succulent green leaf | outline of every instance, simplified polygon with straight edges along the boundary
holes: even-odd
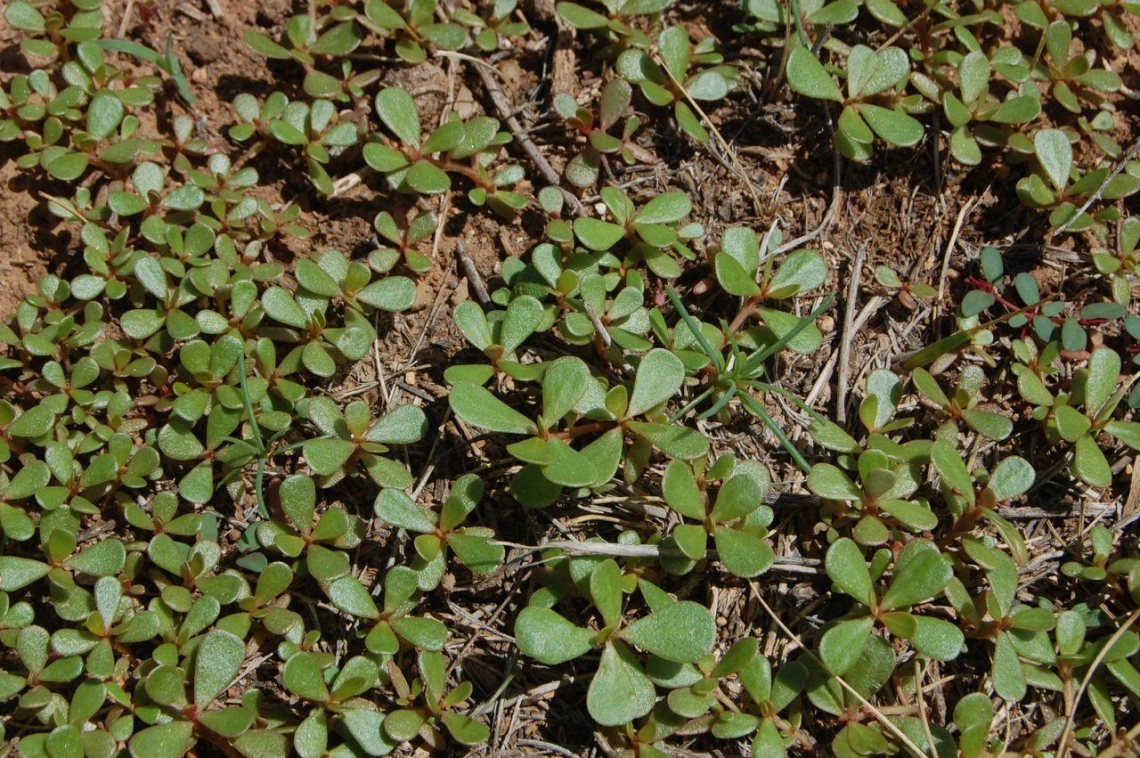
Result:
[[[324,755],[327,748],[328,738],[328,726],[325,711],[317,709],[310,712],[297,728],[293,737],[293,748],[301,758],[319,758]]]
[[[871,577],[863,552],[854,541],[848,538],[840,538],[828,549],[825,559],[825,571],[839,589],[864,605],[871,605],[874,593]]]
[[[1007,502],[1025,493],[1033,484],[1035,480],[1035,472],[1031,464],[1023,458],[1016,456],[1009,456],[1001,461],[994,469],[990,476],[988,486],[999,502]]]
[[[639,224],[671,224],[679,221],[689,214],[692,208],[692,202],[688,194],[678,191],[671,191],[656,196],[647,203],[642,210],[635,215],[634,221]]]
[[[1105,456],[1093,438],[1089,435],[1084,435],[1077,440],[1074,446],[1074,454],[1072,466],[1073,472],[1083,481],[1095,487],[1108,487],[1112,480],[1112,473],[1111,468]]]
[[[591,250],[600,251],[608,251],[624,238],[626,233],[625,228],[617,224],[587,217],[578,217],[573,224],[574,231],[580,242]]]
[[[588,365],[580,359],[573,357],[563,357],[552,362],[548,367],[543,378],[543,418],[548,429],[554,426],[568,413],[575,408],[589,387],[592,379]]]
[[[386,488],[381,491],[375,502],[375,511],[377,516],[389,524],[396,527],[419,533],[427,533],[434,532],[436,528],[436,521],[430,514],[420,509],[410,497],[402,491]]]
[[[271,287],[263,294],[261,299],[262,307],[269,317],[279,322],[298,329],[308,328],[309,318],[297,303],[292,294],[280,287]]]
[[[368,590],[354,576],[343,576],[333,581],[329,586],[327,593],[329,598],[336,607],[346,613],[358,617],[370,619],[378,618],[380,614]]]
[[[994,645],[992,672],[994,689],[1000,697],[1007,701],[1016,702],[1024,698],[1027,692],[1027,683],[1018,654],[1007,632],[1001,631],[995,636]]]
[[[121,100],[111,92],[103,90],[96,93],[87,106],[87,117],[86,124],[88,133],[93,139],[100,141],[110,136],[118,127],[123,117],[125,109]]]
[[[863,496],[862,490],[857,486],[845,472],[831,464],[821,463],[813,466],[808,476],[807,483],[810,490],[820,497],[833,500],[848,501],[861,501]]]
[[[414,283],[410,278],[399,276],[390,276],[365,286],[354,295],[358,301],[373,308],[389,312],[401,312],[407,310],[415,303],[416,295],[416,288]]]
[[[860,114],[876,135],[892,145],[902,147],[912,147],[922,140],[924,131],[921,123],[901,110],[887,108],[863,102],[858,108]]]
[[[22,0],[17,0],[7,4],[4,10],[4,20],[14,28],[22,31],[34,33],[41,33],[45,31],[45,20],[42,14],[31,4]]]
[[[40,404],[29,409],[12,420],[8,426],[7,432],[11,437],[30,438],[42,437],[50,431],[56,420],[56,414],[45,404]]]
[[[1038,131],[1034,138],[1034,145],[1037,159],[1050,183],[1059,191],[1063,190],[1068,184],[1073,162],[1073,156],[1072,147],[1068,137],[1062,130],[1050,128]]]
[[[666,468],[662,481],[662,493],[669,507],[680,514],[694,520],[703,521],[705,517],[704,497],[698,486],[691,467],[682,461],[672,461]]]
[[[283,682],[287,690],[297,696],[307,700],[319,703],[329,702],[330,694],[324,680],[320,665],[314,654],[306,652],[297,652],[286,662],[283,671]]]
[[[93,576],[110,576],[116,574],[123,568],[126,558],[126,550],[124,544],[116,538],[109,538],[68,558],[63,564],[69,569],[81,573]]]
[[[691,601],[681,601],[670,606],[656,611],[632,624],[621,632],[622,639],[631,644],[666,660],[682,663],[693,662],[712,650],[716,640],[716,628],[712,613],[702,605]]]
[[[587,652],[594,646],[594,632],[577,626],[553,610],[531,606],[520,612],[515,624],[515,637],[520,649],[524,654],[549,665],[557,665],[579,657]]]
[[[621,569],[613,559],[607,559],[598,564],[590,574],[589,583],[589,589],[591,600],[602,616],[606,627],[616,627],[621,621],[623,597],[622,584],[623,579]]]
[[[890,586],[882,598],[881,605],[884,609],[906,608],[932,598],[942,592],[953,577],[953,570],[948,560],[933,542],[923,539],[907,542],[895,565],[893,578]]]
[[[419,146],[421,135],[421,126],[414,101],[408,93],[401,88],[391,87],[382,90],[377,94],[375,102],[376,111],[382,122],[406,145],[414,147]]]
[[[807,97],[842,102],[843,98],[838,85],[812,52],[804,47],[796,45],[791,52],[788,59],[786,75],[793,90]]]
[[[827,276],[827,265],[819,254],[810,250],[800,250],[789,255],[777,270],[768,286],[768,297],[774,299],[785,299],[817,288],[823,285]]]
[[[239,637],[226,631],[215,629],[205,635],[198,647],[196,656],[193,682],[195,704],[200,710],[204,709],[226,690],[239,673],[245,657],[245,645]]]
[[[20,589],[38,580],[48,573],[50,566],[43,562],[15,556],[0,556],[0,591],[8,592]]]
[[[667,401],[675,395],[684,381],[684,366],[680,359],[670,351],[656,348],[645,355],[638,366],[627,410],[627,417],[636,417]]]
[[[651,681],[637,662],[631,651],[618,640],[605,645],[599,665],[587,692],[587,709],[594,721],[603,726],[618,726],[628,723],[649,713],[655,703],[655,690]]]
[[[397,444],[408,445],[419,441],[427,431],[428,426],[426,417],[422,409],[413,405],[404,405],[396,408],[384,415],[368,428],[365,436],[368,441],[389,444]]]
[[[841,621],[825,631],[820,640],[819,646],[820,656],[830,672],[838,676],[846,674],[862,657],[873,626],[874,621],[870,616]]]
[[[1085,410],[1091,417],[1100,413],[1114,393],[1119,379],[1121,368],[1121,360],[1118,354],[1110,348],[1101,347],[1092,351],[1088,363],[1088,374],[1085,386]]]
[[[138,732],[130,740],[129,747],[132,758],[179,758],[191,749],[194,743],[193,734],[193,725],[188,721],[179,720],[146,728]]]
[[[744,578],[752,578],[760,575],[767,571],[775,561],[774,551],[766,541],[750,533],[729,528],[722,527],[715,530],[714,541],[718,558],[727,570],[734,575]]]
[[[488,431],[512,434],[535,435],[538,431],[537,424],[505,404],[486,389],[478,385],[466,383],[459,383],[452,388],[449,398],[451,407],[458,417],[471,425]]]

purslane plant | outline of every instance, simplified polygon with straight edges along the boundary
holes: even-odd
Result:
[[[482,116],[463,121],[455,114],[426,138],[422,137],[421,125],[414,101],[402,88],[385,88],[375,98],[376,115],[395,138],[394,142],[376,135],[365,144],[363,154],[367,165],[385,176],[390,187],[400,191],[430,195],[442,193],[451,188],[451,174],[464,176],[472,185],[467,194],[470,201],[477,206],[488,205],[497,212],[510,216],[525,205],[526,198],[510,189],[524,177],[522,166],[508,165],[491,174],[490,167],[501,148],[512,139],[508,133],[500,131],[498,119]]]
[[[589,573],[584,592],[601,619],[602,629],[596,630],[578,626],[552,609],[533,604],[520,613],[514,626],[521,652],[547,665],[561,664],[582,656],[598,646],[602,650],[600,662],[592,677],[587,696],[587,708],[596,722],[604,726],[619,726],[650,713],[656,698],[654,683],[633,651],[638,649],[656,658],[675,663],[693,663],[710,652],[715,642],[714,620],[708,609],[692,601],[677,601],[643,580],[636,585],[651,605],[651,613],[635,620],[626,619],[622,569],[613,559],[607,559],[597,564]]]
[[[638,478],[653,450],[681,460],[701,458],[708,452],[708,441],[693,429],[668,423],[662,409],[684,384],[684,368],[679,359],[667,350],[655,349],[640,358],[631,384],[617,384],[607,389],[582,360],[568,356],[540,366],[542,407],[533,419],[507,405],[479,383],[457,380],[448,399],[452,409],[464,422],[487,431],[524,438],[507,446],[508,453],[523,465],[512,482],[512,495],[526,506],[543,507],[554,502],[566,487],[572,490],[601,488],[622,469],[622,476],[629,480]],[[592,440],[582,446],[582,439]]]
[[[936,753],[986,756],[996,711],[987,692],[1014,703],[1035,694],[1015,749],[1049,752],[1067,730],[1090,753],[1121,733],[1140,688],[1137,635],[1123,626],[1140,599],[1140,565],[1101,523],[1071,545],[1055,587],[1098,593],[1096,604],[1033,599],[1019,570],[1032,556],[1023,532],[1002,510],[1048,476],[1033,469],[1039,455],[1071,451],[1071,473],[1096,487],[1112,485],[1116,444],[1140,441],[1122,405],[1132,386],[1122,377],[1140,322],[1127,315],[1135,228],[1114,206],[1075,210],[1098,193],[1111,203],[1135,193],[1137,167],[1111,139],[1114,80],[1093,54],[1085,18],[1112,34],[1128,4],[1018,3],[1024,28],[1042,31],[1041,55],[987,49],[1001,21],[996,11],[921,13],[886,0],[752,4],[766,48],[828,27],[816,50],[790,42],[786,68],[796,88],[829,98],[841,77],[840,147],[854,157],[869,157],[874,139],[908,142],[914,116],[940,109],[953,158],[971,166],[991,146],[1027,166],[1021,193],[1075,232],[1117,226],[1115,249],[1092,258],[1113,301],[1063,305],[1025,272],[1006,280],[997,250],[982,252],[980,277],[967,272],[957,334],[923,351],[910,376],[877,368],[857,380],[859,429],[830,423],[782,385],[784,358],[815,354],[829,338],[815,322],[831,305],[826,257],[806,249],[775,257],[741,221],[707,239],[687,193],[604,188],[602,217],[564,218],[562,192],[551,186],[538,195],[547,239],[524,255],[505,260],[489,305],[459,304],[454,324],[482,357],[444,369],[451,407],[374,403],[365,384],[347,397],[329,384],[381,346],[391,315],[413,306],[417,287],[397,267],[426,275],[434,263],[418,248],[445,223],[414,197],[446,194],[458,177],[470,200],[510,214],[529,203],[519,167],[495,168],[508,139],[495,119],[449,115],[426,137],[406,90],[377,87],[376,49],[414,62],[444,49],[491,50],[524,29],[513,1],[467,15],[421,0],[401,4],[321,2],[286,22],[281,44],[253,32],[250,46],[306,69],[299,94],[240,104],[250,117],[233,135],[271,145],[232,157],[189,117],[152,118],[164,95],[159,70],[189,91],[169,43],[163,56],[128,40],[99,39],[105,17],[95,0],[8,3],[3,14],[32,58],[0,89],[0,140],[12,141],[19,165],[52,178],[47,205],[78,253],[40,281],[0,329],[0,702],[10,718],[0,730],[24,756],[178,756],[197,749],[264,758],[373,755],[483,743],[492,734],[479,715],[504,692],[453,644],[466,623],[495,627],[503,616],[468,618],[460,601],[471,574],[492,587],[529,554],[542,556],[516,576],[540,579],[512,626],[524,666],[574,667],[587,675],[586,708],[613,749],[658,758],[675,745],[732,749],[747,738],[755,755],[786,755],[819,720],[837,756],[895,754],[929,742]],[[601,111],[564,107],[597,154],[634,155],[632,132],[609,136],[636,86],[652,104],[714,103],[734,87],[738,69],[683,27],[657,28],[665,0],[618,0],[590,6],[559,3],[561,18],[602,38],[621,78],[607,85]],[[413,196],[372,221],[381,242],[371,256],[309,248],[300,215],[313,190],[279,206],[261,175],[274,160],[303,158],[318,193],[333,193],[333,169],[362,152],[389,190]],[[805,555],[802,575],[833,586],[799,630],[805,651],[766,658],[757,638],[718,625],[746,582],[777,567],[774,546]],[[785,456],[804,469],[822,517],[792,545],[764,494]],[[496,530],[519,530],[506,491],[565,530],[623,528],[616,538],[531,547],[496,540]],[[425,437],[430,420],[449,419],[484,455],[479,472],[460,475],[466,456],[402,453]],[[709,455],[750,419],[760,418],[781,444],[748,459]],[[959,678],[951,721],[922,713],[927,661]],[[900,35],[880,51],[842,40],[872,22]],[[774,400],[813,419],[805,435],[784,434]],[[859,697],[900,708],[877,723]],[[1033,436],[1022,458],[990,444]],[[802,58],[822,51],[845,64],[831,72]],[[876,274],[882,288],[909,293],[899,278]],[[1049,123],[1072,106],[1098,115]],[[701,137],[691,112],[680,126]],[[975,358],[1000,368],[983,377]]]

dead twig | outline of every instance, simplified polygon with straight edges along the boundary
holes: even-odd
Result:
[[[577,758],[576,754],[569,750],[552,743],[531,739],[518,739],[517,744],[521,746],[532,747],[570,758]]]
[[[117,35],[120,39],[125,37],[129,27],[134,8],[135,0],[127,0],[125,8],[117,31]]]
[[[832,138],[833,148],[832,198],[827,211],[820,224],[813,230],[783,245],[771,253],[773,257],[796,249],[822,235],[831,225],[834,221],[841,203],[843,195],[841,184],[842,157],[835,142],[835,132],[830,113],[825,107],[826,123]]]
[[[856,333],[853,327],[863,264],[866,258],[867,244],[865,243],[858,248],[853,266],[851,270],[846,302],[843,326],[840,338],[836,395],[836,412],[837,422],[842,426],[846,420],[846,406],[851,347]]]
[[[491,299],[485,283],[473,260],[468,254],[464,243],[462,239],[456,241],[456,255],[468,283],[469,290],[478,302],[482,305],[490,304]]]
[[[971,198],[963,205],[956,219],[951,236],[944,251],[938,286],[938,290],[934,305],[934,316],[933,320],[936,324],[941,313],[941,308],[944,297],[945,283],[948,274],[950,259],[965,219],[975,203],[975,199]]]
[[[1098,669],[1106,656],[1116,643],[1140,617],[1140,608],[1131,613],[1127,619],[1107,641],[1093,660],[1081,682],[1065,720],[1065,725],[1058,743],[1057,758],[1065,758],[1069,750],[1068,742],[1071,735],[1076,712],[1091,679]]]
[[[899,741],[900,745],[917,758],[925,758],[925,752],[917,745],[878,709],[857,691],[839,675],[833,678],[870,713]],[[752,594],[761,605],[784,634],[803,650],[805,654],[823,664],[799,636],[792,631],[774,611],[757,589],[755,581],[749,581],[749,587]]]
[[[664,548],[658,545],[630,545],[610,543],[567,540],[559,540],[532,546],[502,541],[494,541],[490,543],[530,553],[537,553],[551,548],[574,554],[634,558],[652,558],[671,557],[682,558],[686,555],[679,550]],[[777,556],[771,569],[787,573],[817,575],[821,574],[818,560],[795,557]],[[708,553],[707,558],[716,558],[715,553]]]
[[[740,162],[735,152],[695,99],[690,95],[682,82],[673,77],[669,67],[665,65],[658,55],[654,54],[653,57],[655,61],[668,75],[674,84],[682,93],[690,106],[715,138],[722,151],[731,163],[735,171],[743,181],[753,201],[755,212],[759,214],[763,213],[763,205],[748,172]]]
[[[1054,237],[1065,232],[1096,202],[1101,198],[1107,186],[1126,166],[1130,162],[1135,159],[1140,151],[1140,139],[1136,139],[1127,153],[1117,163],[1113,170],[1104,180],[1097,189],[1069,220],[1053,232]]]
[[[561,179],[534,142],[530,138],[514,115],[511,106],[497,81],[487,70],[485,65],[476,65],[475,69],[494,105],[523,150],[547,183],[561,189],[566,203],[574,215],[583,215],[584,209],[578,198],[568,190],[561,186]]]

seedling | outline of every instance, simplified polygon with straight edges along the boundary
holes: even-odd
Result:
[[[875,136],[892,146],[909,147],[916,145],[924,135],[923,125],[906,112],[901,92],[910,70],[905,51],[894,46],[876,50],[858,44],[851,49],[846,66],[847,91],[845,96],[830,73],[810,50],[801,46],[794,47],[788,57],[787,75],[790,86],[798,93],[810,98],[837,102],[844,106],[836,125],[836,138],[839,151],[850,160],[863,161],[871,159]],[[892,89],[896,95],[888,101],[891,107],[876,104]]]
[[[556,8],[563,21],[578,30],[593,31],[601,35],[612,46],[622,50],[625,46],[649,47],[651,43],[650,37],[636,26],[635,17],[641,15],[656,18],[672,4],[673,0],[600,0],[607,13],[600,13],[587,6],[572,2],[558,2]]]
[[[600,631],[579,627],[552,609],[532,605],[520,613],[515,625],[515,633],[521,652],[545,664],[554,665],[571,661],[600,646],[602,650],[601,660],[591,679],[587,697],[587,707],[592,718],[602,726],[621,726],[649,713],[655,702],[655,686],[634,652],[634,647],[666,661],[692,663],[711,651],[715,638],[713,618],[708,609],[691,601],[675,601],[654,588],[641,588],[647,602],[653,597],[650,614],[632,621],[625,617],[622,572],[617,563],[611,559],[599,563],[589,575],[588,595],[604,626]]]
[[[1113,420],[1113,412],[1124,397],[1127,387],[1118,387],[1122,363],[1118,354],[1109,348],[1095,349],[1089,356],[1087,368],[1079,369],[1071,392],[1051,393],[1037,372],[1023,363],[1015,364],[1019,392],[1025,400],[1035,406],[1033,417],[1043,424],[1045,433],[1050,442],[1072,445],[1071,471],[1076,477],[1093,486],[1106,487],[1111,483],[1112,475],[1110,466],[1096,438],[1103,432],[1136,449],[1140,444],[1140,426],[1135,422]],[[1056,347],[1038,358],[1026,345],[1023,360],[1035,358],[1038,365],[1047,365],[1059,351]]]
[[[950,661],[959,656],[965,638],[956,625],[941,619],[915,614],[909,609],[940,594],[953,577],[950,563],[932,542],[920,539],[907,542],[894,564],[892,579],[885,589],[875,586],[875,577],[887,566],[880,556],[873,560],[875,575],[869,570],[861,549],[850,539],[842,538],[829,548],[825,562],[827,573],[838,589],[856,600],[857,606],[845,617],[823,632],[819,649],[822,660],[832,674],[842,676],[852,668],[860,657],[874,628],[881,625],[893,635],[906,640],[921,654],[937,660]]]
[[[512,16],[518,15],[518,0],[496,0],[491,8],[481,16],[461,8],[456,8],[451,16],[454,20],[468,27],[471,31],[475,45],[483,52],[492,52],[500,48],[509,38],[526,35],[531,29],[524,19],[512,20]]]
[[[622,79],[615,79],[607,83],[602,91],[596,116],[592,110],[582,107],[570,96],[564,93],[555,97],[554,106],[559,115],[587,139],[587,147],[568,162],[565,171],[566,179],[578,187],[589,187],[596,184],[600,175],[603,156],[616,154],[628,165],[657,162],[655,156],[632,139],[642,124],[638,116],[630,116],[623,125],[620,138],[613,136],[609,131],[616,125],[630,105],[632,92],[630,85]]]
[[[661,65],[643,50],[634,48],[625,51],[617,60],[616,71],[629,83],[637,86],[648,101],[657,106],[673,105],[675,120],[680,129],[701,144],[707,144],[710,137],[688,100],[711,102],[723,99],[736,85],[739,75],[735,68],[723,63],[723,57],[716,49],[715,39],[707,38],[695,45],[691,44],[687,30],[679,25],[663,29],[656,42]]]
[[[984,381],[984,373],[979,367],[969,366],[962,370],[957,388],[952,397],[947,394],[939,382],[926,369],[916,368],[912,375],[915,387],[924,399],[946,414],[949,426],[957,436],[957,421],[961,420],[971,429],[986,438],[997,441],[1007,438],[1013,429],[1012,422],[1001,413],[983,410],[977,407],[983,399],[981,392]]]
[[[423,410],[414,405],[399,406],[374,420],[369,405],[363,401],[352,401],[341,411],[329,397],[316,397],[306,400],[299,409],[320,432],[321,436],[305,441],[302,446],[302,453],[311,469],[321,477],[324,486],[330,486],[346,476],[356,475],[362,468],[373,481],[382,486],[401,489],[412,485],[411,475],[404,466],[384,456],[393,445],[410,445],[420,440],[427,430],[427,420]]]
[[[914,310],[918,304],[918,299],[924,301],[937,295],[937,290],[927,283],[903,281],[894,270],[886,266],[877,266],[874,273],[875,281],[909,310]]]
[[[261,104],[251,95],[243,93],[234,100],[234,109],[242,123],[231,128],[230,136],[239,141],[245,141],[258,133],[261,141],[252,149],[260,151],[269,139],[298,150],[304,158],[309,176],[315,187],[325,196],[333,193],[333,182],[326,168],[333,155],[357,143],[359,127],[352,119],[342,120],[331,100],[315,99],[311,104],[300,101],[290,102],[282,92],[274,92]]]
[[[541,508],[554,502],[565,488],[597,488],[605,485],[616,472],[625,456],[627,432],[635,438],[632,449],[640,451],[625,474],[635,478],[645,464],[635,464],[636,459],[646,460],[651,447],[670,457],[685,460],[703,457],[708,451],[708,441],[691,429],[666,423],[662,408],[679,390],[684,380],[684,367],[675,356],[661,348],[647,353],[639,362],[631,387],[619,385],[606,392],[583,361],[574,357],[561,358],[542,367],[542,410],[534,420],[503,403],[484,387],[469,381],[457,381],[448,400],[455,414],[472,426],[493,432],[526,437],[508,446],[508,453],[524,464],[512,483],[512,494],[524,504]],[[580,449],[570,444],[588,435],[596,438]]]
[[[520,166],[510,165],[500,169],[493,176],[488,169],[501,147],[511,141],[510,135],[499,130],[499,120],[487,117],[476,117],[464,123],[456,114],[422,141],[420,120],[413,99],[401,88],[386,88],[376,95],[375,108],[378,116],[396,140],[372,138],[364,147],[364,158],[370,167],[386,176],[389,186],[400,191],[430,195],[446,192],[451,186],[450,174],[460,174],[474,185],[468,192],[469,201],[478,206],[488,204],[497,212],[509,216],[526,204],[526,198],[508,189],[522,179],[524,174]]]
[[[412,566],[421,576],[420,587],[424,590],[435,589],[447,568],[448,551],[452,552],[460,563],[476,574],[487,574],[502,564],[505,554],[504,546],[493,544],[494,531],[485,527],[462,525],[483,496],[483,483],[476,475],[466,475],[460,478],[438,514],[419,507],[403,492],[393,489],[382,490],[374,505],[376,515],[392,527],[406,530],[418,534],[414,541],[417,557]]]
[[[956,160],[966,165],[978,165],[982,159],[979,137],[987,144],[1003,144],[1008,137],[1008,126],[1030,123],[1041,113],[1041,105],[1037,97],[1031,94],[1018,95],[1000,101],[990,93],[992,67],[984,54],[974,51],[963,57],[958,66],[959,91],[957,95],[948,91],[942,93],[942,104],[945,116],[953,128],[950,139],[950,152]]]
[[[1049,219],[1053,226],[1068,225],[1068,230],[1079,231],[1091,228],[1096,222],[1113,219],[1115,212],[1111,208],[1090,214],[1086,212],[1077,214],[1083,199],[1098,191],[1103,198],[1112,200],[1130,196],[1140,190],[1140,178],[1131,171],[1123,172],[1110,178],[1111,169],[1106,166],[1089,170],[1082,174],[1075,166],[1071,141],[1067,133],[1059,129],[1042,129],[1035,134],[1031,145],[1026,145],[1021,149],[1035,156],[1035,171],[1019,181],[1017,187],[1019,197],[1030,207],[1052,209]],[[1140,164],[1135,168],[1140,171]]]
[[[712,537],[718,558],[728,571],[738,576],[749,578],[760,575],[769,568],[774,560],[774,553],[765,540],[773,515],[770,508],[761,503],[769,482],[768,474],[762,467],[739,464],[730,457],[726,456],[717,461],[708,471],[703,470],[703,461],[697,461],[698,471],[694,471],[693,464],[673,460],[666,469],[662,484],[663,495],[668,506],[678,514],[698,523],[679,523],[664,544],[674,544],[684,557],[663,562],[666,569],[678,573],[687,573],[705,561],[708,537]],[[722,481],[714,501],[705,488],[709,481]]]

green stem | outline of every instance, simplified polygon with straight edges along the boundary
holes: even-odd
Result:
[[[741,394],[742,402],[749,411],[760,417],[781,443],[798,466],[805,474],[811,472],[811,467],[758,401],[749,395]]]

